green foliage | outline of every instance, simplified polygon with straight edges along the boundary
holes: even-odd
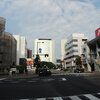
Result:
[[[57,63],[57,68],[62,68],[62,64],[60,64],[58,65]]]
[[[67,69],[62,70],[65,71],[65,72],[69,70]]]
[[[56,68],[55,64],[51,62],[42,61],[41,63],[40,61],[40,67],[44,67],[45,64],[49,69]]]
[[[75,65],[76,63],[77,67],[81,67],[82,63],[81,61],[81,57],[79,56],[78,56],[75,61]]]

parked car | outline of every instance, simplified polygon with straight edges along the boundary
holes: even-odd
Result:
[[[40,76],[44,76],[51,75],[51,71],[47,68],[39,68],[38,71],[38,75]]]
[[[80,73],[84,72],[84,69],[82,68],[76,68],[75,70],[74,68],[74,73]]]

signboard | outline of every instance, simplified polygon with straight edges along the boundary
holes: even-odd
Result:
[[[42,48],[39,48],[39,53],[41,53],[42,52]]]
[[[96,31],[95,29],[95,37],[96,37],[100,36],[100,29],[99,27]]]
[[[27,66],[27,69],[31,69],[31,66]]]

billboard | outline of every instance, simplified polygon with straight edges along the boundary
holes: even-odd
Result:
[[[95,37],[96,37],[100,36],[100,28],[99,28],[95,30]]]

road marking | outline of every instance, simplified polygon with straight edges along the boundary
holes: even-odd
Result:
[[[35,81],[26,81],[31,83],[32,82],[37,82]]]
[[[75,100],[81,100],[79,97],[75,96],[69,96],[70,99]]]
[[[5,80],[7,78],[0,78],[0,80]]]
[[[66,78],[62,78],[63,81],[66,81]]]
[[[46,100],[46,98],[37,98],[39,99],[35,99],[38,100]]]
[[[84,94],[72,96],[68,96],[60,97],[53,97],[39,98],[33,98],[29,99],[31,98],[23,99],[16,99],[19,100],[100,100],[100,98],[99,98],[93,95],[99,94],[100,96],[100,93],[94,93],[92,94]]]
[[[87,95],[83,95],[89,98],[91,100],[100,100],[100,99],[99,99],[96,97],[90,94],[85,94]]]
[[[56,79],[50,78],[46,79],[42,79],[42,81],[47,82],[49,82],[54,80]]]
[[[99,94],[100,96],[100,93],[96,93]]]
[[[54,97],[53,100],[64,100],[60,97]]]

